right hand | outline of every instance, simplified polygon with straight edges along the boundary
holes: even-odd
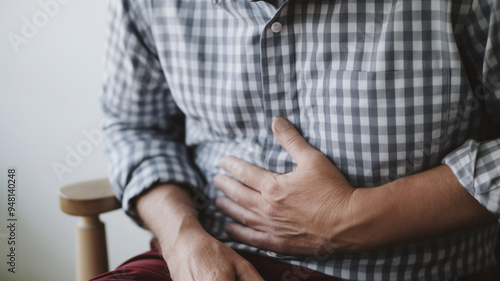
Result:
[[[176,242],[174,247],[167,250],[162,248],[162,253],[167,264],[173,281],[264,281],[252,265],[232,249],[214,238],[202,230],[198,231],[194,230],[180,236]]]
[[[187,191],[175,185],[163,184],[155,187],[139,197],[137,201],[137,210],[146,227],[158,238],[163,256],[168,266],[172,280],[178,281],[264,281],[251,264],[226,245],[220,242],[208,234],[199,223],[192,199]]]

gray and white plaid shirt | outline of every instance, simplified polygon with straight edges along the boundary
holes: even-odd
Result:
[[[495,264],[494,249],[499,228],[495,226],[442,239],[358,254],[335,254],[328,257],[295,257],[276,254],[231,241],[222,229],[229,219],[215,209],[214,200],[220,193],[212,184],[213,177],[222,171],[218,164],[223,156],[232,155],[274,172],[285,173],[293,170],[296,164],[274,138],[270,127],[274,116],[286,117],[299,129],[308,142],[326,155],[355,187],[373,187],[447,163],[463,185],[481,204],[500,217],[500,144],[498,124],[500,120],[500,4],[498,0],[427,0],[365,0],[289,1],[276,8],[265,1],[225,0],[112,0],[109,11],[104,84],[102,102],[108,121],[106,125],[112,184],[127,213],[139,222],[134,206],[133,199],[156,183],[175,183],[194,190],[202,224],[213,235],[234,248],[246,250],[349,280],[443,280],[481,271]]]

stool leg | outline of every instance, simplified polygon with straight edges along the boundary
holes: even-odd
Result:
[[[104,224],[99,219],[98,215],[93,216],[82,216],[82,218],[78,225],[77,232],[77,281],[86,281],[95,276],[108,271],[108,265],[107,250]]]

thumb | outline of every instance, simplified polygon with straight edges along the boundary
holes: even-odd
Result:
[[[292,157],[298,164],[305,162],[310,159],[311,155],[318,152],[315,148],[310,145],[296,129],[289,121],[282,117],[278,117],[273,121],[272,128],[273,132],[275,136],[278,141],[283,147]]]

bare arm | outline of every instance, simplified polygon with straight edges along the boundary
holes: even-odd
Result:
[[[187,191],[175,185],[159,185],[137,199],[137,211],[148,229],[157,237],[162,247],[162,251],[171,252],[182,236],[182,232],[195,233],[203,233],[204,231],[198,221],[196,211],[192,203],[191,197]]]
[[[228,224],[226,231],[235,238],[249,244],[277,252],[295,254],[314,254],[324,252],[357,252],[442,236],[459,231],[469,230],[495,222],[495,216],[487,210],[462,187],[447,165],[443,165],[428,171],[410,176],[376,188],[355,189],[332,163],[320,152],[309,145],[288,121],[278,118],[273,124],[273,130],[277,139],[297,162],[297,169],[287,174],[275,174],[238,159],[229,157],[223,159],[220,166],[233,175],[235,179],[222,175],[216,176],[215,185],[229,197],[218,197],[217,205],[221,211],[243,224]]]
[[[173,280],[221,280],[225,281],[244,280],[262,280],[252,265],[227,246],[212,237],[203,229],[198,221],[196,212],[189,194],[183,189],[174,185],[159,185],[138,198],[137,207],[140,218],[159,240],[162,254],[168,266]]]
[[[403,243],[429,239],[451,234],[473,230],[496,222],[496,217],[468,193],[461,185],[449,167],[444,164],[430,170],[400,179],[377,188],[357,189],[353,196],[353,222],[364,236],[359,237],[365,248],[378,248]]]

